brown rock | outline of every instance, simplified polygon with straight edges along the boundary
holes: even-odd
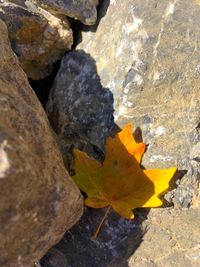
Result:
[[[1,34],[0,43],[1,56],[0,57],[0,168],[0,259],[0,267],[32,267],[35,261],[39,260],[47,250],[61,238],[65,231],[71,227],[80,217],[82,213],[82,199],[78,190],[68,175],[65,169],[59,152],[44,111],[30,87],[25,74],[20,68],[17,60],[9,46],[6,25],[0,20],[0,30]]]
[[[73,41],[72,31],[71,30],[67,18],[63,16],[56,16],[41,8],[36,6],[30,2],[28,2],[28,8],[21,1],[19,5],[6,1],[1,1],[0,6],[0,17],[7,25],[12,48],[18,57],[22,68],[26,73],[29,78],[36,79],[40,79],[44,78],[50,74],[52,69],[52,64],[61,58],[64,53],[71,48]]]
[[[97,18],[97,14],[96,7],[99,1],[97,0],[75,0],[71,1],[67,0],[28,0],[31,2],[36,2],[37,4],[53,13],[66,15],[66,16],[74,18],[79,20],[83,23],[87,25],[91,25],[95,23]]]

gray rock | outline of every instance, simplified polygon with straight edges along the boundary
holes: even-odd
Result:
[[[66,16],[78,19],[82,22],[87,25],[91,25],[95,23],[96,22],[97,14],[96,7],[99,1],[97,0],[72,0],[74,1],[66,0],[28,0],[38,4],[44,8],[50,11],[51,13],[62,14],[66,15]]]
[[[80,217],[82,213],[82,198],[79,191],[69,176],[64,167],[63,161],[53,136],[45,113],[41,105],[37,99],[28,82],[26,75],[19,66],[16,56],[12,52],[9,45],[7,31],[5,24],[0,19],[0,34],[1,32],[0,45],[0,117],[0,226],[0,267],[33,267],[34,262],[38,261],[46,252],[52,246],[60,240],[65,231],[71,227]]]
[[[61,242],[49,251],[41,261],[41,266],[44,267],[89,267],[87,266],[96,267],[94,266],[102,267],[113,266],[114,267],[116,262],[126,261],[136,249],[140,246],[146,227],[142,227],[140,224],[146,218],[147,210],[142,215],[141,211],[139,218],[136,214],[136,218],[134,221],[128,220],[122,218],[112,211],[109,213],[96,241],[92,237],[97,228],[99,223],[105,212],[105,209],[91,209],[86,209],[80,222],[67,232]],[[119,265],[119,267],[125,266],[127,265]]]
[[[63,147],[65,146],[69,148],[72,144],[76,147],[87,152],[92,155],[98,157],[103,157],[105,140],[108,136],[114,127],[113,112],[113,100],[112,93],[107,89],[102,87],[99,77],[96,71],[96,66],[94,60],[87,54],[80,50],[68,53],[62,60],[60,68],[55,80],[49,99],[47,107],[47,110],[52,127],[58,135]],[[65,148],[63,154],[67,155]]]
[[[64,16],[53,15],[47,11],[41,8],[36,6],[30,2],[26,2],[26,5],[21,1],[12,0],[20,5],[6,1],[0,1],[0,17],[6,24],[8,28],[9,37],[13,51],[15,52],[19,59],[21,66],[26,73],[28,77],[35,80],[44,78],[51,73],[53,63],[60,59],[67,50],[71,49],[73,41],[72,31],[71,30],[67,18]]]
[[[134,130],[140,128],[145,143],[149,144],[148,149],[143,159],[143,165],[147,168],[165,168],[176,165],[178,169],[185,172],[184,178],[178,182],[178,188],[167,199],[182,207],[189,207],[198,193],[199,179],[199,164],[189,156],[200,141],[199,129],[200,111],[200,92],[199,88],[200,80],[200,67],[199,63],[200,57],[198,39],[200,35],[199,18],[200,5],[198,1],[194,0],[187,2],[187,9],[185,2],[174,0],[152,1],[128,0],[122,1],[121,0],[105,1],[100,13],[102,17],[95,32],[82,31],[82,42],[78,45],[78,49],[82,49],[93,57],[96,62],[98,74],[104,87],[109,88],[112,92],[114,97],[115,121],[121,127],[130,122],[135,126]],[[183,172],[179,172],[179,178],[183,176]]]

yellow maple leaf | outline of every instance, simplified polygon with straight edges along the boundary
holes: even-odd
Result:
[[[110,205],[118,214],[128,219],[134,219],[133,209],[140,207],[157,207],[162,205],[162,202],[158,196],[168,189],[169,183],[176,171],[176,167],[161,170],[157,169],[147,170],[140,169],[140,164],[141,158],[145,150],[145,143],[136,143],[132,134],[132,128],[129,123],[126,127],[113,138],[108,138],[106,145],[106,156],[105,160],[102,164],[90,157],[85,153],[78,150],[74,150],[75,160],[75,167],[76,173],[73,178],[78,187],[87,194],[85,205],[94,208],[102,208]]]

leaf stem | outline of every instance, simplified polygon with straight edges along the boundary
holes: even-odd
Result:
[[[106,210],[106,211],[99,224],[97,229],[93,235],[93,237],[92,235],[93,239],[97,239],[98,235],[105,220],[110,210],[111,206],[109,205]]]

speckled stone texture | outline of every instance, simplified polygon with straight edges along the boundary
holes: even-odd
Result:
[[[15,52],[19,59],[21,66],[29,78],[36,80],[44,78],[51,73],[53,63],[60,59],[67,50],[71,49],[73,41],[72,31],[71,30],[67,18],[61,15],[53,15],[47,11],[27,1],[25,5],[22,1],[13,0],[14,4],[8,1],[0,1],[0,18],[7,24],[9,35],[9,37],[13,51]]]
[[[104,156],[104,147],[106,138],[108,137],[114,127],[113,110],[113,97],[111,92],[107,88],[103,88],[96,70],[96,66],[94,61],[88,54],[81,50],[68,53],[68,54],[63,57],[60,68],[51,91],[47,107],[47,111],[52,127],[58,135],[63,146],[69,147],[73,144],[76,147],[85,151],[94,156]],[[66,150],[62,154],[67,155],[68,154]]]
[[[146,227],[142,227],[141,224],[145,219],[148,212],[146,209],[138,215],[135,211],[136,216],[134,221],[124,219],[112,211],[108,214],[107,218],[97,239],[95,241],[92,237],[97,228],[99,223],[105,212],[105,209],[93,209],[87,208],[85,211],[83,216],[78,224],[74,226],[71,230],[67,232],[59,244],[54,247],[55,248],[50,249],[46,256],[41,261],[41,267],[86,267],[90,266],[107,267],[114,262],[118,262],[122,263],[122,258],[124,263],[140,245]],[[119,265],[121,267],[128,265]]]
[[[30,0],[28,1],[34,2],[53,13],[66,15],[66,16],[74,18],[79,20],[83,23],[87,25],[91,25],[95,23],[96,22],[97,14],[96,7],[99,1],[97,0],[72,0],[74,1],[68,0]]]
[[[8,41],[7,29],[4,23],[0,20],[0,92],[0,267],[33,267],[34,263],[42,257],[50,247],[59,241],[66,230],[70,228],[82,215],[82,198],[79,191],[69,176],[64,167],[63,161],[53,136],[45,113],[35,94],[32,90],[25,74],[20,67],[16,57],[10,48]]]
[[[200,266],[200,231],[198,231],[200,219],[200,209],[194,208],[182,211],[178,210],[168,209],[163,210],[159,209],[152,210],[149,215],[149,225],[148,230],[144,236],[139,248],[135,252],[126,262],[122,261],[110,266],[111,267],[120,267],[124,266],[135,267],[185,267],[183,266],[192,267],[196,267]]]
[[[189,207],[192,203],[192,199],[198,194],[199,178],[199,153],[198,144],[200,140],[199,130],[200,116],[200,55],[199,51],[200,21],[200,2],[195,0],[187,1],[173,0],[153,1],[127,0],[123,1],[115,0],[109,1],[105,0],[99,15],[103,16],[95,30],[82,32],[82,38],[78,48],[83,50],[96,60],[97,70],[103,86],[109,88],[112,92],[114,97],[115,121],[120,126],[124,126],[127,122],[131,122],[137,130],[141,130],[145,143],[149,144],[148,149],[143,159],[143,165],[147,168],[165,168],[170,166],[177,165],[179,170],[185,171],[185,175],[179,183],[178,189],[167,199],[180,207]]]

